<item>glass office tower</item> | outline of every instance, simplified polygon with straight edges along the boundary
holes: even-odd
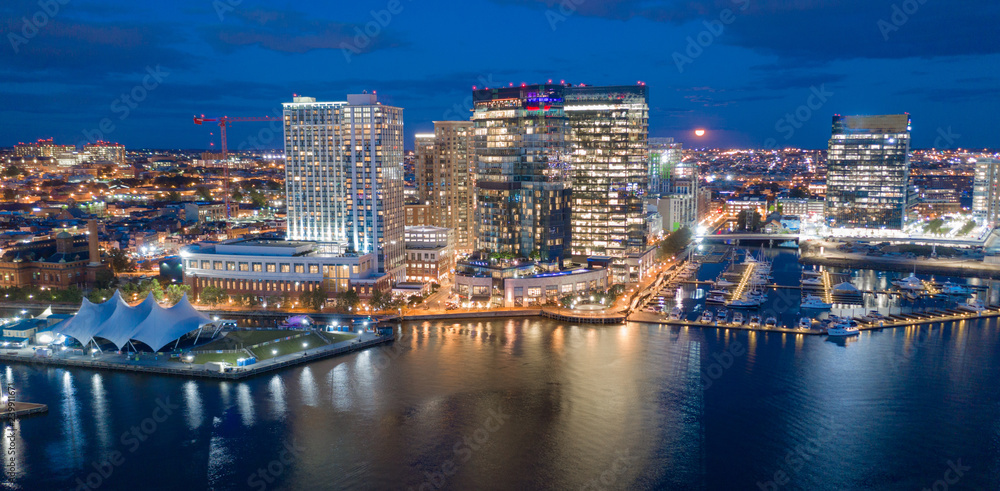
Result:
[[[644,85],[594,87],[587,86],[567,87],[564,91],[564,109],[569,121],[567,146],[572,173],[571,218],[571,253],[575,262],[584,262],[589,256],[606,256],[617,258],[644,250],[646,228],[644,198],[648,190],[648,88]]]
[[[868,229],[901,230],[904,224],[908,195],[910,134],[911,126],[909,114],[895,115],[861,116],[834,116],[832,134],[829,144],[826,202],[826,218],[829,226],[844,229]]]
[[[563,260],[570,252],[570,196],[572,185],[566,141],[569,123],[564,107],[565,85],[525,85],[520,87],[482,89],[473,91],[474,107],[473,117],[476,178],[475,186],[476,208],[476,249],[481,252],[508,254],[550,262]]]

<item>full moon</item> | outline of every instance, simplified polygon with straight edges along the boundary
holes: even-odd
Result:
[[[706,134],[706,130],[702,129],[696,129],[695,132],[696,136],[701,137],[705,135]]]

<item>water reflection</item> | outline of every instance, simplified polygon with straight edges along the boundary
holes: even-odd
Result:
[[[274,419],[284,419],[287,408],[285,397],[285,390],[283,378],[278,375],[274,375],[270,380],[268,384],[271,406],[271,414]]]
[[[237,407],[242,420],[243,425],[249,427],[254,425],[255,421],[254,403],[247,383],[239,383],[237,386]]]
[[[199,391],[199,385],[193,381],[187,381],[183,387],[186,410],[185,415],[187,424],[189,429],[194,430],[200,427],[203,422],[203,405]]]
[[[311,367],[307,366],[302,369],[299,380],[299,387],[303,404],[308,406],[315,407],[319,405],[319,400],[317,383],[313,375]]]
[[[95,373],[91,378],[92,384],[92,399],[94,420],[97,436],[101,446],[101,451],[106,451],[110,449],[112,445],[111,431],[108,419],[110,415],[108,409],[105,390],[103,386],[103,380],[100,374]]]
[[[69,371],[63,371],[62,380],[62,424],[63,440],[62,445],[65,449],[62,453],[68,461],[64,464],[71,469],[81,469],[85,462],[85,457],[81,451],[87,446],[86,434],[81,426],[79,402],[76,397],[76,391],[72,376]]]

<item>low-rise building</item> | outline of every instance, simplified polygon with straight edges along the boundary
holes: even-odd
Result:
[[[610,286],[610,268],[582,268],[560,271],[555,263],[549,264],[517,261],[503,262],[484,260],[469,260],[458,263],[460,274],[456,274],[453,292],[458,295],[460,302],[478,304],[483,306],[508,307],[539,305],[557,301],[561,298],[570,295],[604,291]]]
[[[260,239],[238,239],[217,244],[202,243],[184,247],[181,252],[183,263],[185,284],[190,285],[195,296],[204,288],[210,286],[221,288],[231,295],[252,295],[264,300],[270,297],[297,297],[322,287],[330,298],[341,292],[354,289],[360,296],[370,296],[376,288],[384,292],[391,288],[390,276],[377,274],[377,258],[374,252],[367,254],[343,253],[325,253],[316,242]]]
[[[407,281],[414,282],[440,282],[451,274],[455,266],[455,238],[453,230],[446,228],[427,226],[406,226],[405,231],[405,237],[406,247],[405,252]]]
[[[757,211],[762,218],[767,215],[767,203],[766,198],[757,196],[745,197],[734,198],[726,201],[726,213],[730,219],[736,219],[742,211],[751,210]]]
[[[45,288],[64,289],[73,286],[83,289],[89,289],[95,285],[103,271],[107,271],[109,267],[102,263],[98,247],[96,224],[92,222],[90,235],[74,236],[64,231],[58,233],[54,239],[47,239],[18,244],[4,250],[0,259],[0,287],[27,287],[32,286]]]

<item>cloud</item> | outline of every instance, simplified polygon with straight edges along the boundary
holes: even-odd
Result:
[[[719,43],[742,47],[799,61],[840,60],[860,58],[887,59],[1000,53],[1000,33],[996,30],[995,21],[1000,15],[1000,5],[994,0],[966,0],[958,3],[932,0],[922,3],[910,14],[900,11],[903,0],[611,0],[598,2],[587,0],[576,6],[576,15],[623,21],[641,19],[680,26],[697,22],[692,28],[703,29],[700,22],[717,20],[724,9],[735,10],[735,19],[718,38]],[[492,0],[497,3],[558,11],[562,2],[554,0]],[[880,29],[880,20],[889,23],[893,28]]]
[[[300,12],[237,8],[224,16],[224,22],[218,25],[205,26],[201,30],[206,41],[220,52],[229,53],[240,47],[255,46],[275,52],[300,54],[316,50],[340,50],[349,45],[357,52],[364,53],[404,45],[394,35],[380,26],[380,32],[373,37],[365,33],[363,24],[356,24],[317,19]]]

